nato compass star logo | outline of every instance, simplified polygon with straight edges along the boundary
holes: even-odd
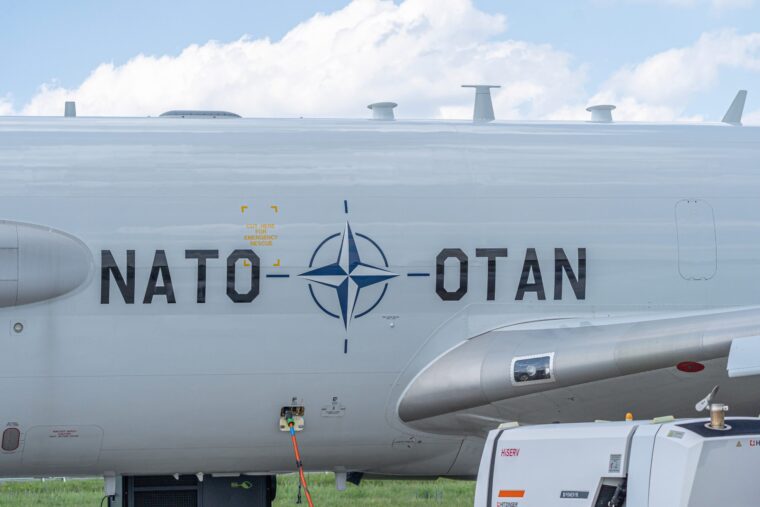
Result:
[[[327,309],[317,296],[310,282],[309,287],[311,295],[318,307],[325,313],[335,318],[341,319],[347,332],[352,319],[359,318],[370,312],[380,303],[387,289],[387,281],[399,275],[388,270],[388,262],[382,250],[373,240],[366,236],[352,231],[350,224],[347,221],[343,233],[336,233],[323,240],[313,253],[309,266],[310,270],[298,276],[319,285],[333,289],[337,304],[331,304],[332,308],[339,308],[340,315]],[[373,302],[365,302],[359,309],[363,290],[381,283],[386,283],[379,295],[375,295]],[[336,260],[318,267],[313,267],[322,248],[328,249],[339,244],[338,249],[328,260],[333,258]],[[362,260],[373,253],[378,261],[382,259],[383,266],[374,265]],[[356,239],[361,239],[362,249],[361,255]],[[323,299],[326,292],[320,291]]]

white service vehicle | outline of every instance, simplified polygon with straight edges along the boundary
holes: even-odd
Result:
[[[729,418],[720,428],[714,428],[708,419],[673,420],[669,417],[667,421],[633,421],[538,425],[494,430],[490,432],[480,465],[474,507],[624,507],[748,507],[760,504],[760,482],[756,479],[760,466],[760,418]]]

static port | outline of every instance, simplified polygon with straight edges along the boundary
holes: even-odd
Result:
[[[280,417],[287,417],[287,415],[302,417],[304,416],[304,406],[283,406],[280,413]]]

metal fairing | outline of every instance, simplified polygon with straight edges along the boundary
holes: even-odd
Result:
[[[693,404],[717,382],[734,415],[757,415],[759,377],[727,378],[724,363],[731,337],[757,335],[760,324],[760,129],[707,125],[445,123],[323,120],[232,120],[0,118],[0,219],[58,230],[85,250],[72,282],[0,310],[0,429],[17,428],[22,432],[17,450],[0,452],[0,476],[63,474],[153,474],[288,471],[293,467],[288,440],[278,429],[279,410],[295,401],[304,405],[305,430],[298,436],[307,467],[316,470],[347,470],[377,474],[473,476],[486,432],[502,421],[541,422],[620,418],[630,409],[640,418],[665,414],[692,416]],[[509,381],[511,358],[550,355],[554,360],[542,383],[526,387]],[[52,254],[38,261],[60,275],[68,264]],[[701,360],[706,370],[693,374],[677,371],[676,363]]]

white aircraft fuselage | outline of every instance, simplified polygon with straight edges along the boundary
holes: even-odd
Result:
[[[694,416],[693,405],[717,383],[734,416],[760,413],[760,378],[727,378],[725,339],[756,334],[760,327],[760,128],[718,125],[542,124],[309,120],[192,120],[170,119],[1,118],[0,127],[0,323],[0,430],[18,429],[18,446],[0,452],[0,476],[276,472],[294,470],[289,438],[277,428],[282,406],[304,406],[304,430],[298,434],[305,468],[388,475],[471,476],[476,472],[486,431],[507,420],[528,423],[622,418],[630,410],[639,418],[663,415]],[[459,379],[490,370],[509,378],[513,353],[488,354],[463,368],[470,345],[493,339],[521,353],[557,353],[556,383],[526,389],[459,386]],[[576,365],[598,372],[588,376],[562,375],[561,353],[575,346]],[[606,355],[587,352],[585,339],[602,343],[648,343]],[[667,337],[680,335],[686,325],[697,347],[677,348]],[[437,359],[447,358],[437,376],[423,379]],[[701,371],[679,371],[681,362],[694,362]]]

